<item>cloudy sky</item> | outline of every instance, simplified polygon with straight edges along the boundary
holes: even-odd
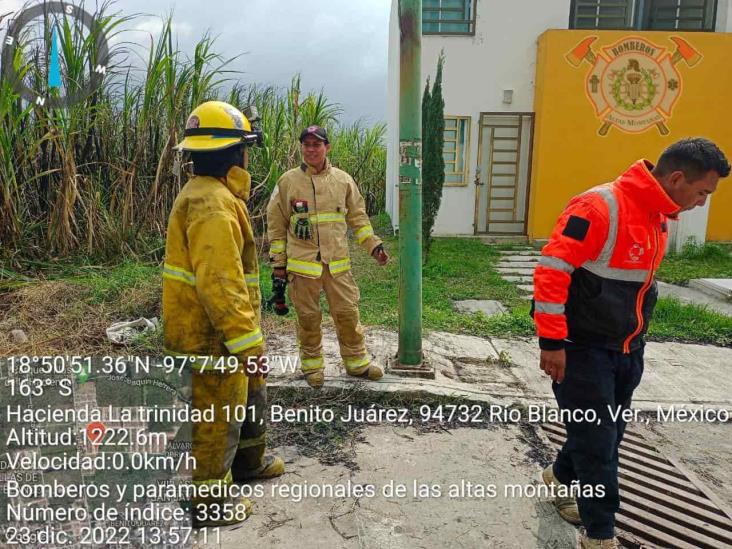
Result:
[[[113,8],[125,14],[143,14],[130,25],[135,29],[127,35],[128,40],[145,44],[145,35],[159,33],[161,16],[173,12],[174,26],[181,50],[190,52],[194,43],[208,30],[217,37],[217,50],[226,57],[244,54],[232,67],[242,72],[242,83],[288,85],[293,75],[300,72],[304,89],[324,90],[330,100],[340,104],[344,111],[342,121],[349,122],[362,118],[369,123],[386,120],[386,94],[389,0],[116,0]],[[21,0],[0,0],[0,15],[14,11],[27,2]],[[7,20],[0,24],[0,35],[4,34]],[[81,4],[81,0],[68,0],[72,3]],[[87,7],[95,0],[86,0]]]

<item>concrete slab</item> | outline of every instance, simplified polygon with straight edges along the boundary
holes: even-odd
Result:
[[[534,254],[526,255],[523,254],[519,255],[506,255],[501,257],[501,262],[530,262],[535,263],[539,261],[540,254]]]
[[[500,278],[509,282],[520,283],[533,283],[533,276],[521,276],[509,275],[505,275]]]
[[[532,293],[533,295],[534,289],[534,285],[532,284],[520,284],[518,286],[517,284],[518,289],[525,292]]]
[[[554,397],[551,387],[551,381],[539,367],[540,352],[537,339],[508,339],[492,338],[491,341],[497,352],[512,364],[511,371],[521,383],[527,397],[531,399],[540,400],[553,399]]]
[[[710,309],[728,316],[732,316],[732,302],[717,298],[709,294],[693,288],[688,288],[658,281],[658,288],[660,297],[674,297],[683,303],[707,306]]]
[[[539,369],[539,349],[536,339],[485,339],[467,335],[436,332],[429,334],[423,342],[424,353],[436,370],[436,380],[420,380],[396,377],[387,373],[379,382],[364,383],[346,375],[338,357],[335,333],[329,326],[324,332],[324,346],[326,361],[326,385],[330,387],[347,387],[359,382],[365,389],[381,392],[426,392],[434,395],[460,397],[482,402],[503,403],[526,401],[554,402],[550,379]],[[634,396],[634,408],[656,411],[657,406],[677,404],[732,408],[732,376],[727,375],[732,360],[732,348],[674,343],[649,342],[645,350],[646,367],[643,379]],[[367,329],[366,334],[367,346],[377,363],[386,364],[398,351],[397,333],[381,329]],[[307,387],[298,370],[286,372],[276,364],[268,379],[270,384]],[[267,338],[271,355],[288,352],[280,339],[293,339],[288,333]],[[497,366],[499,355],[512,364],[510,368]],[[289,359],[296,364],[297,350],[292,344]]]
[[[482,235],[478,237],[484,244],[488,245],[499,244],[503,244],[524,245],[528,243],[528,237],[526,236],[505,235],[495,236]],[[530,248],[530,246],[525,246],[526,248]]]
[[[705,404],[730,408],[732,404],[732,379],[727,373],[728,365],[732,363],[732,348],[676,343],[648,342],[645,349],[645,369],[642,381],[634,395],[633,404],[635,408],[656,410],[656,405],[685,404]],[[526,397],[553,399],[550,380],[539,368],[539,350],[537,341],[511,340],[494,338],[490,340],[497,351],[510,358],[515,367],[511,370],[525,388]]]
[[[503,250],[498,252],[502,255],[509,256],[539,256],[541,251],[533,250],[525,250],[521,251],[517,250]]]
[[[497,268],[515,268],[532,269],[536,267],[537,263],[528,261],[502,261],[497,264]]]
[[[498,360],[498,355],[490,340],[478,337],[468,335],[443,332],[432,332],[423,342],[423,348],[425,352],[440,355],[449,359],[469,359],[481,361],[489,361]]]
[[[713,297],[728,301],[732,301],[732,279],[725,279],[703,278],[701,279],[694,279],[689,281],[689,287],[693,288],[708,294]]]
[[[506,308],[502,304],[501,302],[493,300],[464,300],[454,302],[453,305],[458,312],[469,314],[471,313],[480,312],[488,316],[493,316],[499,314],[503,314],[507,312]]]
[[[499,265],[496,270],[501,274],[512,274],[526,276],[533,276],[534,268],[532,267],[523,267],[511,265],[505,266],[501,266]]]
[[[254,514],[243,524],[221,529],[221,542],[217,546],[223,549],[246,547],[277,547],[281,549],[340,548],[410,549],[416,547],[496,547],[510,549],[575,547],[577,531],[558,516],[550,500],[532,495],[512,496],[510,486],[520,485],[530,491],[537,484],[540,466],[535,460],[535,451],[518,425],[501,426],[489,429],[462,428],[426,433],[411,427],[380,425],[364,429],[364,439],[355,446],[356,472],[341,465],[329,466],[296,454],[291,448],[280,449],[288,458],[287,473],[281,478],[259,483],[264,495],[256,498]],[[314,496],[300,499],[283,493],[283,489],[306,491]],[[353,486],[372,486],[373,495],[353,495]],[[388,487],[402,485],[404,492],[398,496],[388,493]],[[338,496],[323,495],[323,490],[342,490]]]

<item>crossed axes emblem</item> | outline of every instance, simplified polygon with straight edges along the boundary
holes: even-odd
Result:
[[[578,67],[584,62],[586,62],[594,67],[598,61],[598,56],[595,52],[592,47],[598,36],[591,36],[582,41],[565,55],[565,59],[574,67]],[[689,67],[693,67],[699,63],[703,57],[694,47],[681,37],[670,37],[670,40],[675,43],[676,48],[670,59],[672,67],[683,61]],[[598,132],[602,136],[607,135],[613,123],[606,120]],[[662,135],[667,135],[671,132],[663,121],[658,121],[656,125]]]

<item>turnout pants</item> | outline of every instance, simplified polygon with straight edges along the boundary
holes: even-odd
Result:
[[[192,474],[194,484],[199,485],[231,484],[239,471],[249,471],[262,469],[264,464],[266,417],[266,385],[263,376],[249,377],[242,371],[231,374],[214,371],[194,371],[192,377],[193,399],[192,405],[194,409],[206,410],[213,406],[214,412],[214,422],[196,422],[192,428],[192,453],[196,461],[196,467]],[[194,503],[217,501],[221,498],[196,499]]]
[[[300,350],[301,368],[304,374],[324,370],[322,346],[320,295],[324,290],[336,330],[342,359],[348,374],[359,375],[368,369],[369,363],[359,313],[358,304],[360,297],[359,290],[350,271],[335,277],[331,275],[328,265],[323,265],[323,273],[321,278],[315,279],[294,275],[290,275],[289,297],[296,310],[297,320],[297,333]]]
[[[560,384],[554,383],[553,390],[560,410],[595,410],[598,421],[575,421],[566,423],[567,439],[559,453],[553,467],[555,476],[562,484],[569,485],[577,479],[582,487],[602,485],[605,492],[604,497],[578,497],[577,502],[580,516],[590,538],[607,539],[614,537],[615,514],[619,509],[620,503],[618,483],[618,450],[627,424],[619,417],[614,422],[609,411],[629,409],[633,392],[640,382],[643,371],[643,347],[627,355],[620,352],[568,343],[566,349],[566,368],[564,381]]]

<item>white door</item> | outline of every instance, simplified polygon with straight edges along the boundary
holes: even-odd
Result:
[[[527,217],[534,115],[530,113],[512,113],[500,114],[482,113],[480,118],[479,131],[478,171],[475,179],[476,191],[475,226],[477,234],[500,235],[525,235],[527,230]]]

